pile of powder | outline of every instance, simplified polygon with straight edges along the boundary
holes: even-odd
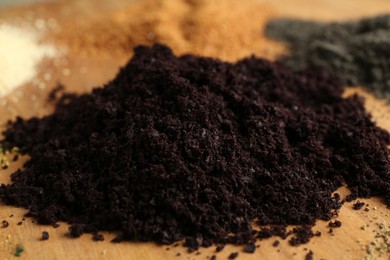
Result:
[[[125,9],[103,18],[99,16],[96,20],[79,22],[60,32],[55,38],[55,43],[64,44],[72,51],[77,53],[98,54],[107,53],[111,55],[115,53],[131,53],[135,45],[142,44],[152,44],[156,42],[168,44],[178,54],[191,53],[200,55],[217,57],[226,60],[236,60],[254,54],[265,57],[275,57],[266,46],[271,41],[260,35],[265,23],[273,14],[273,10],[268,5],[262,4],[255,0],[238,1],[232,0],[217,0],[213,1],[201,0],[197,1],[187,0],[173,0],[169,1],[159,0],[144,0],[131,4]],[[282,46],[275,43],[273,50],[281,52]]]
[[[169,48],[156,44],[152,48],[144,46],[137,47],[133,58],[119,73],[114,80],[88,94],[77,96],[67,94],[60,99],[53,114],[42,118],[18,119],[10,124],[4,134],[6,143],[20,147],[32,157],[23,167],[12,175],[12,183],[0,186],[0,196],[5,203],[30,209],[28,215],[34,217],[42,224],[51,224],[60,220],[71,223],[70,234],[76,237],[88,231],[97,235],[100,230],[118,231],[119,235],[114,241],[129,240],[151,241],[170,243],[186,238],[185,245],[192,249],[217,243],[253,243],[256,239],[270,236],[274,234],[286,236],[282,228],[254,230],[252,225],[255,220],[261,225],[304,225],[292,231],[296,236],[289,241],[293,245],[307,242],[313,235],[309,228],[318,219],[329,220],[341,205],[340,196],[331,194],[346,182],[352,193],[347,200],[359,197],[380,196],[390,206],[390,169],[388,148],[389,135],[372,122],[361,101],[357,96],[342,99],[343,89],[333,77],[320,70],[292,71],[278,64],[251,57],[233,64],[191,55],[176,57]]]
[[[330,23],[330,24],[315,22],[290,19],[283,19],[271,21],[267,26],[266,30],[266,34],[272,38],[287,42],[292,52],[289,56],[281,57],[281,60],[291,67],[301,69],[307,66],[314,65],[320,66],[334,73],[341,79],[343,84],[353,86],[363,86],[368,88],[381,97],[390,98],[390,15],[385,15],[361,20],[342,23]]]
[[[32,29],[18,27],[6,24],[0,24],[0,39],[1,43],[0,54],[0,97],[7,95],[9,93],[16,88],[34,78],[37,72],[37,66],[44,57],[53,57],[56,55],[56,51],[52,46],[39,44],[37,32]]]
[[[266,28],[266,34],[272,38],[279,40],[286,41],[291,50],[291,55],[287,56],[281,57],[281,61],[285,63],[292,68],[301,69],[313,65],[320,66],[337,75],[341,80],[343,84],[351,86],[363,86],[368,88],[381,97],[390,98],[390,15],[384,15],[371,18],[361,19],[363,20],[340,23],[323,23],[290,19],[280,19],[269,22]]]

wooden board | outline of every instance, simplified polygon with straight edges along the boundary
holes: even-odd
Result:
[[[181,247],[169,248],[149,243],[129,243],[113,244],[109,242],[114,234],[105,234],[106,241],[100,242],[93,242],[90,235],[85,235],[78,239],[67,238],[67,225],[63,222],[58,229],[47,226],[40,226],[33,223],[31,219],[26,219],[21,226],[16,223],[21,221],[26,210],[0,205],[0,220],[7,220],[11,224],[7,229],[0,229],[0,259],[12,259],[17,244],[23,245],[25,250],[21,255],[20,259],[203,259],[214,254],[214,247],[200,250],[201,255],[189,254]],[[352,210],[352,203],[344,205],[339,214],[339,219],[344,223],[341,229],[335,229],[335,236],[330,236],[326,222],[319,221],[314,230],[322,231],[322,237],[313,239],[309,244],[298,247],[292,247],[282,240],[278,248],[271,247],[276,238],[259,242],[260,246],[254,255],[242,253],[242,247],[228,246],[217,255],[217,259],[226,259],[231,252],[240,252],[240,259],[303,259],[308,250],[313,250],[315,259],[362,259],[366,254],[362,247],[370,242],[374,237],[373,228],[377,222],[390,222],[390,210],[386,209],[378,199],[374,198],[369,200],[361,200],[369,204],[370,212]],[[46,102],[47,91],[59,81],[67,85],[69,91],[84,92],[112,78],[120,66],[124,64],[129,57],[120,56],[106,57],[88,57],[70,56],[55,63],[48,61],[42,64],[38,77],[48,89],[42,90],[29,83],[17,90],[9,96],[0,100],[1,115],[0,124],[20,114],[25,117],[40,116],[52,111],[54,105]],[[258,0],[274,6],[280,16],[290,16],[310,19],[329,20],[340,20],[390,12],[390,2],[386,0],[275,0]],[[90,0],[86,1],[72,1],[68,6],[58,3],[15,8],[7,10],[0,10],[0,19],[12,19],[18,16],[33,21],[35,16],[54,17],[65,26],[69,20],[76,17],[85,19],[104,10],[111,11],[129,3],[129,1],[115,1]],[[367,109],[372,112],[375,121],[381,126],[390,130],[390,111],[383,101],[379,101],[360,89],[347,90],[348,94],[357,92],[365,96]],[[19,167],[28,158],[24,158],[17,163],[13,163],[8,170],[0,172],[0,182],[4,183],[9,182],[9,175]],[[44,242],[39,241],[42,231],[49,231],[50,239]],[[51,79],[44,81],[44,74],[51,72]],[[365,231],[361,230],[361,225],[370,225]],[[341,189],[343,195],[349,192],[345,189]],[[383,256],[383,259],[390,259],[390,256]],[[69,13],[69,5],[74,9]]]

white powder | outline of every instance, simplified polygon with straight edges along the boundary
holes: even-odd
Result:
[[[38,42],[38,35],[34,30],[30,30],[26,28],[21,28],[5,24],[0,24],[0,97],[4,96],[11,92],[11,91],[34,78],[37,72],[37,66],[44,57],[52,57],[56,56],[56,51],[52,46],[46,45],[40,45]]]

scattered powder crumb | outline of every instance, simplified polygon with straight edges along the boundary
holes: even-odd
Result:
[[[2,228],[7,228],[9,226],[9,222],[5,220],[3,220],[2,223]]]
[[[221,244],[216,247],[216,252],[218,252],[222,251],[225,247],[225,245],[223,244]]]
[[[359,200],[354,204],[353,205],[353,209],[355,210],[359,210],[366,204],[364,202],[360,202]]]
[[[305,259],[306,260],[313,260],[313,252],[311,250],[306,254]]]
[[[297,246],[299,245],[308,243],[309,241],[314,235],[313,231],[312,231],[310,226],[304,226],[300,227],[294,228],[292,232],[293,232],[294,236],[289,240],[289,244],[293,246]]]
[[[11,238],[13,237],[9,234],[7,234],[1,233],[0,242],[0,251],[6,253],[14,253],[14,245]],[[0,255],[2,254],[1,252]]]
[[[57,228],[61,225],[58,225],[60,224],[54,223],[53,222],[52,227]]]
[[[24,247],[21,245],[17,245],[15,249],[15,251],[14,256],[19,257],[21,256],[22,252],[24,252]]]
[[[385,223],[377,223],[376,225],[378,229],[374,230],[375,234],[375,238],[367,245],[365,247],[366,253],[365,260],[381,259],[382,257],[389,256],[390,254],[390,229],[385,227]]]
[[[5,148],[0,142],[0,169],[8,169],[10,163],[8,159],[8,156],[11,154],[16,154],[13,156],[18,156],[19,149],[16,147],[11,148],[13,149],[9,149]],[[1,80],[1,74],[0,76],[0,82]],[[0,86],[0,92],[1,90],[1,84]],[[1,59],[1,55],[0,57]],[[14,158],[15,160],[15,157]]]
[[[342,226],[342,222],[338,220],[333,221],[335,222],[330,221],[332,222],[329,222],[328,226],[333,228],[337,228]]]
[[[238,252],[234,252],[230,254],[228,258],[228,259],[232,260],[237,258],[239,254]]]
[[[41,241],[48,240],[49,238],[49,233],[47,231],[43,231],[41,237]]]
[[[254,243],[250,243],[244,246],[244,251],[247,253],[254,253],[256,249],[256,247]]]

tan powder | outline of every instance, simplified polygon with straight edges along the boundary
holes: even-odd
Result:
[[[279,53],[284,49],[280,44],[273,43],[272,52],[268,46],[271,41],[265,38],[262,33],[262,29],[266,21],[274,15],[274,11],[267,5],[259,3],[255,0],[238,1],[234,0],[172,0],[168,1],[160,0],[145,0],[131,4],[125,9],[110,15],[86,22],[77,22],[72,26],[56,35],[55,42],[66,45],[74,53],[82,53],[88,55],[95,54],[100,55],[104,54],[109,55],[127,53],[131,53],[135,45],[142,44],[151,44],[157,42],[167,44],[178,54],[190,53],[220,58],[224,60],[233,61],[253,54],[267,58],[273,58],[275,53]]]

